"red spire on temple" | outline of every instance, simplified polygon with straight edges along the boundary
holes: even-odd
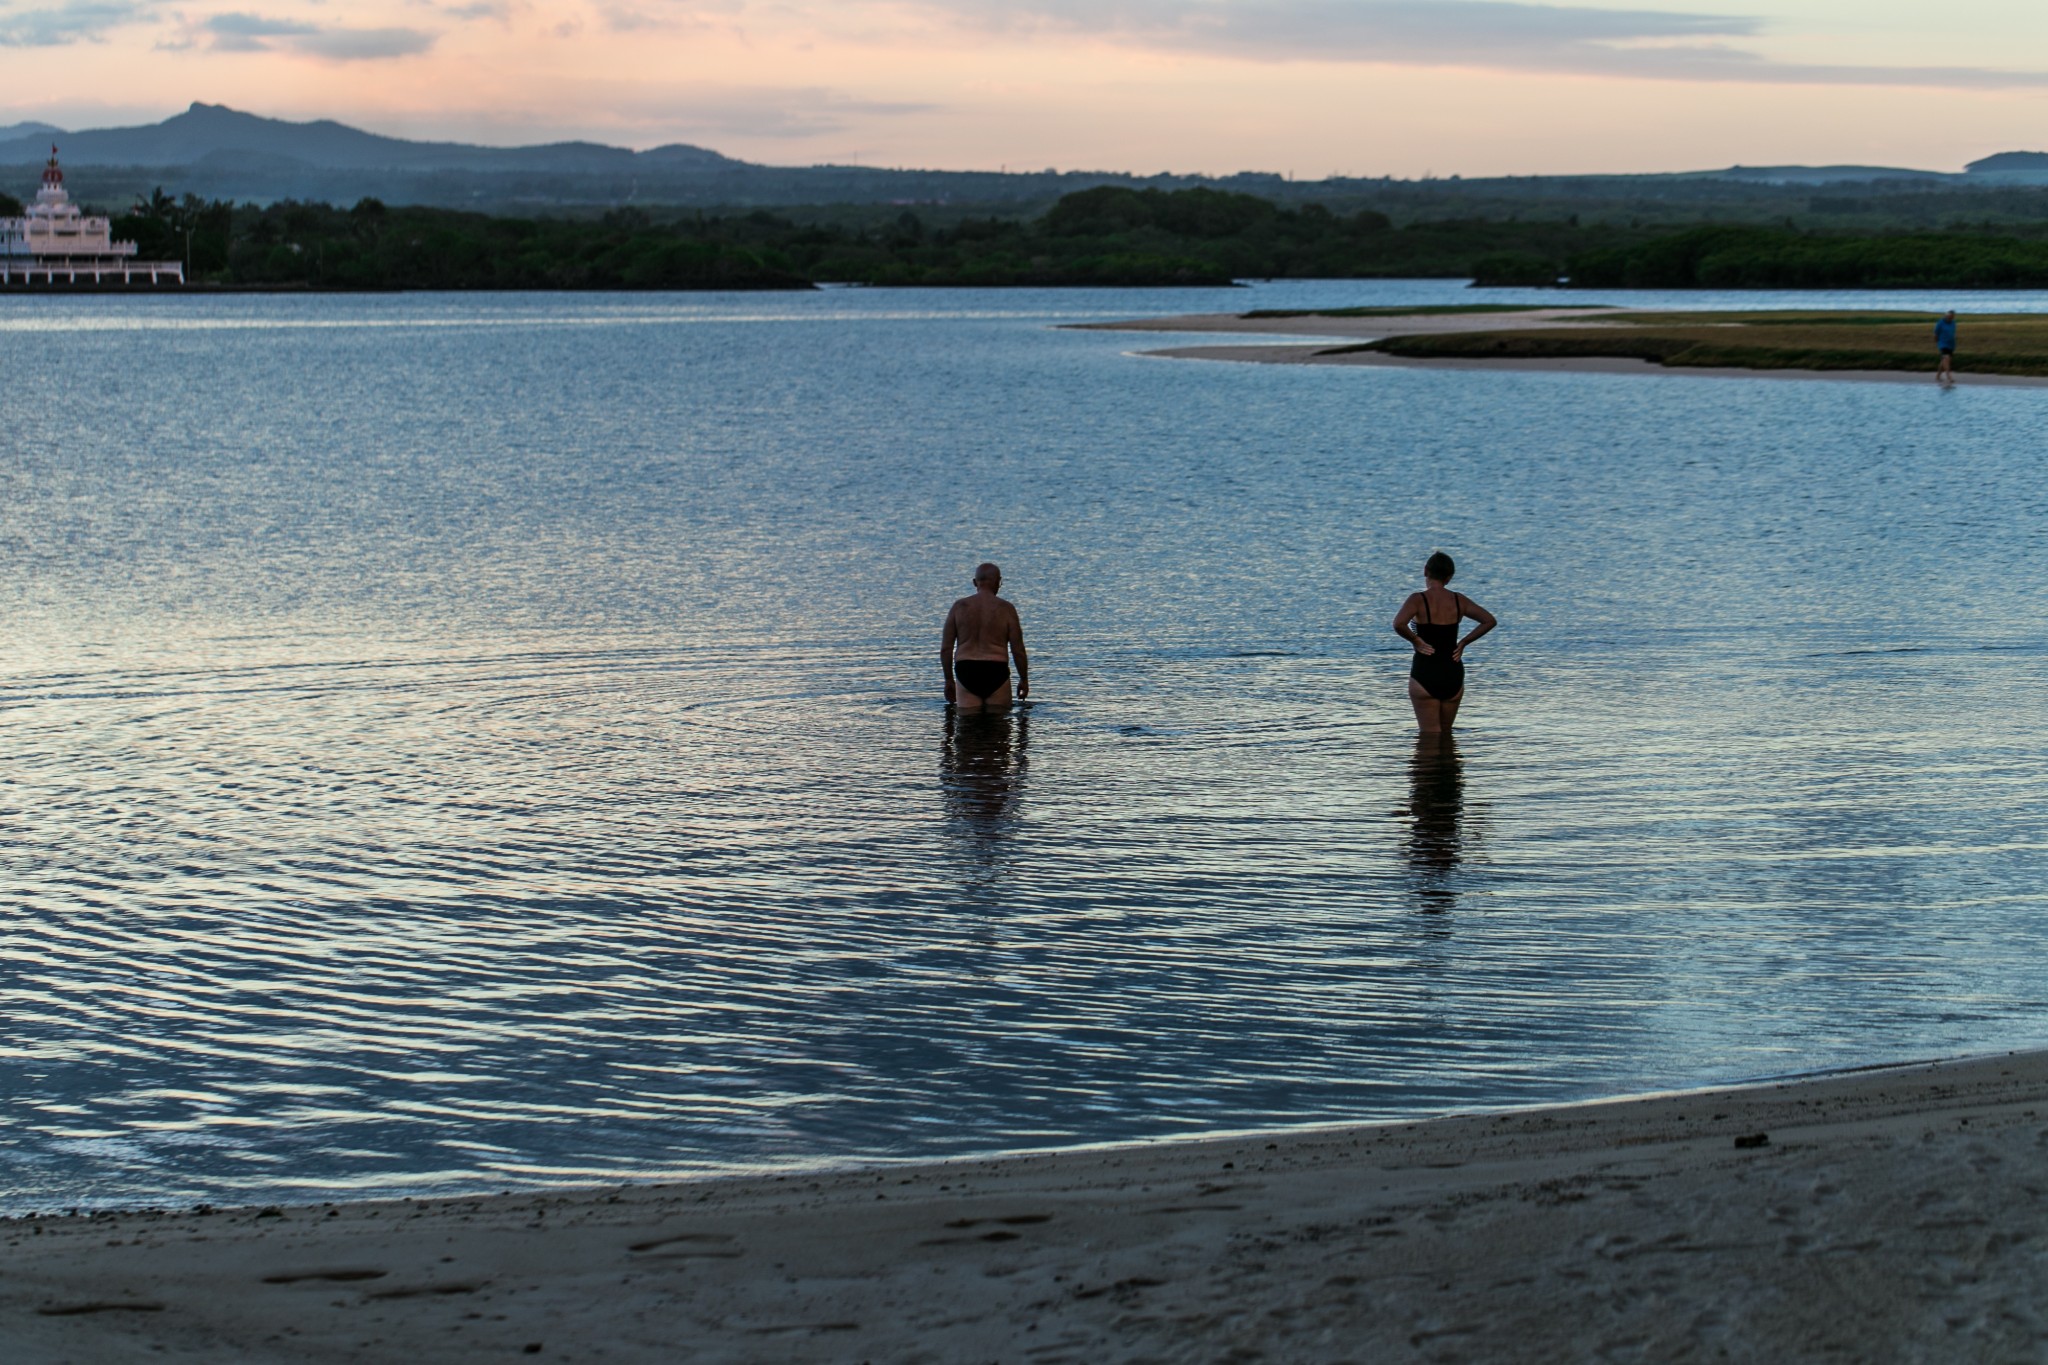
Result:
[[[54,186],[62,184],[64,177],[57,160],[57,146],[53,143],[50,157],[42,176],[42,183],[47,186]]]

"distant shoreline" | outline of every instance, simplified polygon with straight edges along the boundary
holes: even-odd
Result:
[[[1282,1358],[1410,1358],[1417,1344],[1447,1338],[1469,1359],[1668,1358],[1720,1348],[1735,1358],[2031,1358],[2044,1270],[2034,1248],[2048,1163],[2039,1114],[2048,1104],[2048,1051],[1840,1072],[1715,1090],[1435,1119],[974,1159],[477,1197],[0,1220],[0,1328],[31,1359],[195,1358],[468,1360],[505,1355],[576,1359],[597,1340],[615,1362],[670,1362],[682,1346],[701,1359],[1016,1359],[1038,1346],[1112,1358],[1226,1358],[1240,1347]]]

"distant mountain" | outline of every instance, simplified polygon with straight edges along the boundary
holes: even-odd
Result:
[[[1966,175],[1877,166],[1771,166],[1660,174],[1427,179],[1349,178],[1303,181],[1257,171],[1217,177],[1099,171],[1025,172],[888,170],[850,165],[767,166],[680,142],[643,151],[579,141],[505,148],[383,137],[327,119],[296,124],[201,102],[159,124],[68,132],[37,121],[0,127],[0,194],[30,195],[53,140],[82,200],[111,209],[155,190],[262,204],[290,198],[348,206],[362,199],[518,214],[589,213],[621,206],[716,209],[842,205],[893,216],[899,211],[1034,213],[1068,193],[1104,185],[1167,189],[1207,186],[1287,202],[1319,201],[1341,212],[1369,206],[1402,219],[1592,212],[1650,221],[1775,220],[1804,209],[1816,190],[1831,197],[1823,212],[1893,213],[1891,206],[1915,197],[1929,202],[1903,210],[1912,221],[1936,221],[1957,194],[2016,195],[2048,181],[2048,153],[2010,152],[1971,162]]]
[[[209,161],[231,163],[236,157],[283,159],[317,170],[445,170],[571,173],[627,169],[642,157],[668,171],[716,169],[744,164],[703,148],[679,145],[639,153],[595,143],[573,142],[497,149],[458,143],[418,142],[368,133],[330,120],[294,124],[195,101],[187,111],[153,125],[57,134],[66,165],[170,169]],[[43,159],[51,131],[39,124],[0,130],[0,165]]]
[[[1903,168],[1855,165],[1746,167],[1738,165],[1713,174],[1723,178],[1766,184],[1791,185],[1812,185],[1846,183],[1866,183],[1891,180],[1923,180],[1937,182],[1950,178],[1944,173]]]
[[[2028,151],[2012,151],[1999,153],[1968,163],[1965,170],[1972,174],[1994,173],[2021,170],[2029,171],[2048,170],[2048,152]]]
[[[1967,164],[1966,170],[1969,175],[2010,184],[2048,184],[2048,153],[2024,151],[1999,153]]]
[[[1048,203],[1063,193],[1106,183],[1174,187],[1210,183],[1258,191],[1284,183],[1277,175],[1207,178],[1080,172],[1021,173],[897,171],[855,166],[770,167],[680,142],[638,151],[586,141],[502,148],[374,135],[328,119],[296,124],[197,101],[182,113],[153,125],[67,132],[37,123],[0,129],[0,192],[27,192],[54,139],[66,168],[87,173],[72,179],[78,193],[103,206],[145,195],[160,185],[170,193],[266,203],[288,198],[346,204],[371,196],[392,203],[527,212],[629,205],[747,207],[828,204]]]

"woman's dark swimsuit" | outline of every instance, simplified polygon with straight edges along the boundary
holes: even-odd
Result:
[[[1464,684],[1464,664],[1451,656],[1457,645],[1458,627],[1464,613],[1462,598],[1454,593],[1458,613],[1449,624],[1434,624],[1429,617],[1429,601],[1426,591],[1422,594],[1421,612],[1423,620],[1415,625],[1416,634],[1436,652],[1430,655],[1414,654],[1410,677],[1420,683],[1430,696],[1441,702],[1451,702],[1461,694]]]
[[[984,702],[1003,687],[1009,680],[1008,662],[956,659],[953,664],[954,675],[959,684]]]

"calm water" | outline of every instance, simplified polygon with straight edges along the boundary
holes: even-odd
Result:
[[[1267,287],[1251,291],[8,301],[0,483],[0,1094],[0,1206],[471,1188],[860,1157],[924,1156],[1558,1099],[2048,1040],[2043,411],[2048,391],[1840,383],[1247,367],[1134,359],[1167,339],[1056,331],[1056,322],[1253,306],[1471,299],[1441,283]],[[1439,545],[1505,627],[1475,650],[1466,725],[1452,754],[1417,753],[1390,614]],[[1027,620],[1038,698],[1017,717],[952,724],[937,696],[938,619],[980,557],[999,559]]]

